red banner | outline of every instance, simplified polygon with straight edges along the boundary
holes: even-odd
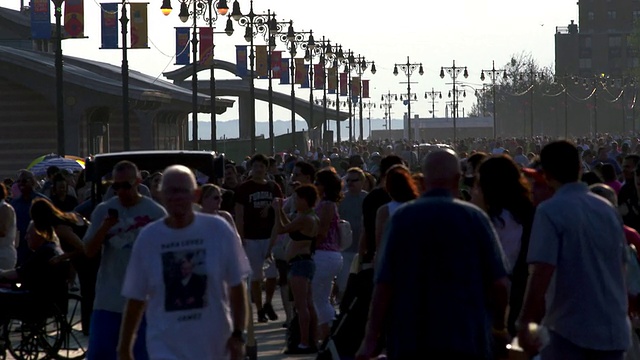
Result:
[[[315,64],[314,67],[314,89],[324,89],[324,72],[323,65],[321,64]]]
[[[337,69],[334,67],[330,67],[332,68],[327,69],[328,74],[327,83],[327,89],[329,94],[334,94],[336,93],[337,83]]]
[[[361,78],[359,77],[353,77],[352,79],[351,96],[354,97],[359,97],[360,95],[361,85],[360,80],[361,82]]]
[[[84,7],[83,0],[66,0],[65,3],[64,29],[66,33],[69,38],[80,38],[84,37]]]
[[[305,81],[306,78],[308,84],[308,74],[304,63],[304,59],[302,58],[295,58],[295,76],[294,83],[297,84],[303,84]]]
[[[370,98],[369,93],[369,84],[370,80],[362,80],[362,98]]]
[[[213,28],[207,27],[201,27],[200,29],[199,52],[199,64],[203,66],[211,66],[213,63],[213,53],[214,49]]]
[[[131,48],[148,48],[148,28],[147,3],[130,3],[131,15],[131,19],[130,23],[131,29]]]
[[[347,91],[348,86],[347,79],[347,73],[343,73],[340,73],[339,86],[340,92],[340,96],[345,96],[348,94]]]
[[[286,71],[286,69],[282,69],[282,51],[272,51],[271,54],[271,67],[273,72],[272,74],[272,78],[277,79],[281,77],[281,71]]]

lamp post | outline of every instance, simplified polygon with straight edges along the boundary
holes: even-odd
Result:
[[[484,82],[485,78],[485,72],[487,72],[491,78],[492,90],[493,122],[493,134],[494,140],[497,139],[497,120],[496,103],[497,105],[496,96],[496,79],[502,74],[504,80],[507,80],[507,75],[506,70],[502,69],[495,69],[495,61],[492,61],[492,68],[488,70],[482,70],[480,79]]]
[[[239,25],[245,27],[245,33],[244,37],[246,41],[250,43],[250,52],[249,56],[250,68],[250,89],[251,107],[250,111],[251,117],[251,153],[253,154],[256,150],[256,136],[255,132],[256,127],[255,108],[255,65],[254,38],[257,34],[261,34],[269,33],[271,16],[270,12],[266,14],[255,14],[253,10],[253,0],[250,0],[250,9],[248,14],[244,15],[242,14],[238,0],[233,3],[233,10],[231,14],[232,18],[237,21]]]
[[[544,79],[544,74],[542,71],[538,71],[534,70],[533,65],[526,74],[530,83],[530,90],[529,88],[530,94],[530,135],[533,139],[534,135],[534,104],[535,84],[537,79]],[[521,80],[523,77],[521,74]]]
[[[371,103],[370,100],[366,103],[363,103],[361,99],[360,103],[361,115],[362,118],[362,109],[363,107],[368,110],[368,115],[367,120],[368,118],[369,132],[369,139],[370,141],[372,136],[371,119],[371,110],[372,108],[376,108],[376,104],[375,103]]]
[[[391,116],[392,100],[398,101],[398,95],[396,94],[392,94],[389,90],[387,94],[382,94],[381,99],[382,102],[383,100],[383,105],[382,105],[385,110],[385,118],[388,122],[385,127],[388,129],[386,130],[391,130]]]
[[[122,109],[123,131],[123,146],[125,151],[130,151],[130,130],[129,107],[129,77],[128,56],[127,52],[128,48],[127,41],[127,27],[129,20],[127,16],[126,0],[122,0],[122,14],[120,20],[121,24],[122,44],[122,63],[121,67],[122,85]]]
[[[359,55],[354,57],[351,70],[354,70],[358,75],[358,80],[359,82],[358,87],[360,91],[358,95],[360,99],[359,103],[360,105],[359,109],[360,113],[359,118],[359,140],[363,140],[363,111],[362,104],[363,106],[362,95],[362,76],[369,66],[371,66],[371,73],[374,74],[376,73],[375,61],[367,61],[364,56]]]
[[[407,95],[408,99],[407,108],[407,118],[408,136],[409,142],[412,142],[411,112],[411,75],[417,68],[419,76],[424,74],[422,63],[411,63],[408,55],[407,58],[407,62],[403,64],[396,63],[394,66],[393,74],[397,76],[398,74],[398,66],[406,74],[407,78]]]
[[[61,15],[62,17],[62,5],[65,0],[53,0],[55,8],[56,30],[56,45],[55,62],[56,84],[56,92],[57,142],[57,154],[62,157],[66,155],[65,152],[64,113],[63,76],[62,36]]]
[[[335,55],[331,46],[330,41],[331,40],[323,38],[320,43],[320,62],[322,66],[323,84],[323,98],[322,102],[323,108],[323,126],[322,135],[324,146],[327,147],[330,142],[325,139],[324,136],[328,130],[327,109],[327,89],[328,85],[327,66],[333,65],[333,59]]]
[[[442,99],[442,92],[440,91],[435,91],[433,87],[430,92],[425,92],[425,99],[431,99],[432,111],[431,109],[432,114],[432,118],[435,118],[435,112],[436,112],[435,108],[436,98],[441,99]]]
[[[337,51],[333,59],[333,66],[336,70],[335,69],[336,83],[336,101],[335,99],[336,107],[336,113],[339,114],[340,108],[340,76],[339,78],[340,73],[339,70],[340,66],[344,61],[344,54],[342,50],[342,46],[337,44]],[[340,121],[336,119],[336,127],[337,145],[340,146],[341,140],[341,130]]]
[[[307,46],[305,53],[304,60],[308,62],[309,69],[308,73],[309,81],[309,127],[310,133],[313,126],[313,120],[314,116],[313,112],[314,100],[313,96],[314,84],[314,66],[313,61],[316,56],[320,54],[320,48],[316,46],[312,31],[310,31]],[[314,147],[318,146],[317,142]],[[314,135],[314,140],[316,139]]]
[[[271,15],[268,26],[268,59],[268,101],[269,123],[269,129],[270,147],[272,154],[275,154],[275,144],[273,108],[273,71],[272,54],[276,47],[276,36],[282,33],[285,25],[289,25],[289,22],[278,22],[276,19],[276,13],[270,13],[269,9],[268,11]],[[278,67],[282,66],[278,63]]]
[[[468,71],[466,66],[464,67],[456,66],[454,59],[452,67],[441,67],[440,75],[441,79],[445,77],[445,71],[450,75],[453,81],[453,119],[453,143],[455,148],[457,142],[457,96],[456,81],[461,72],[462,72],[464,78],[468,78]]]
[[[291,95],[291,119],[292,139],[292,143],[294,150],[296,146],[295,137],[296,128],[295,119],[295,67],[294,60],[297,53],[297,48],[306,49],[308,45],[306,42],[308,41],[308,36],[311,32],[300,31],[296,32],[293,27],[293,21],[290,20],[287,32],[288,33],[280,35],[281,40],[287,44],[287,49],[290,54],[290,73]]]
[[[198,131],[198,84],[197,75],[198,69],[197,48],[198,43],[197,30],[197,20],[200,16],[213,28],[213,22],[217,19],[218,15],[226,15],[229,9],[226,0],[180,0],[181,3],[179,17],[184,24],[192,17],[192,24],[193,30],[191,43],[192,49],[192,131],[193,150],[199,150]],[[215,83],[213,59],[210,67],[211,77],[210,81],[211,125],[211,145],[213,150],[217,149],[216,136],[215,95]],[[170,0],[164,0],[161,7],[162,13],[166,16],[170,14],[171,10]],[[230,35],[234,32],[231,23],[228,19],[225,31],[226,35]],[[213,11],[214,6],[217,11]],[[188,6],[192,6],[190,10]]]

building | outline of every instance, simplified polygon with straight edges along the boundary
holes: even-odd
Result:
[[[604,75],[613,78],[619,78],[628,74],[629,69],[639,66],[638,49],[633,49],[628,38],[634,29],[634,23],[640,16],[640,0],[580,0],[578,3],[579,9],[578,25],[572,19],[568,26],[562,27],[556,27],[555,42],[555,70],[557,76],[578,76],[586,78]]]

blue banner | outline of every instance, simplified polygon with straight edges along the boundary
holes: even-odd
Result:
[[[308,88],[310,87],[309,74],[309,65],[305,63],[304,68],[305,74],[304,74],[300,88]]]
[[[118,49],[118,3],[101,3],[101,38],[102,42],[101,49]]]
[[[289,60],[291,59],[286,58],[282,58],[281,61],[280,82],[280,84],[290,84],[290,69]]]
[[[236,45],[236,75],[242,78],[247,76],[247,45]]]
[[[175,65],[186,65],[190,63],[190,27],[177,27],[176,30],[176,60]]]
[[[50,39],[52,30],[51,23],[51,17],[50,0],[31,0],[30,6],[31,12],[30,11],[31,19],[31,35],[32,39]]]

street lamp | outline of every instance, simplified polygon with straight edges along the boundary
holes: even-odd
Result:
[[[363,107],[368,110],[368,115],[367,120],[368,118],[369,132],[369,139],[370,141],[372,136],[371,119],[371,110],[372,108],[376,108],[376,104],[375,103],[371,103],[370,100],[366,103],[363,103],[362,99],[360,100],[360,104],[361,118],[362,116],[362,109]],[[362,129],[362,124],[361,127]]]
[[[340,74],[339,70],[340,66],[345,60],[343,51],[341,45],[336,45],[337,49],[338,49],[335,54],[333,58],[333,67],[335,68],[336,84],[336,101],[335,99],[336,107],[336,113],[339,114],[340,108]],[[340,121],[336,119],[336,127],[337,145],[340,146],[341,140],[341,128]]]
[[[507,80],[507,75],[506,70],[502,69],[495,69],[495,61],[492,61],[492,68],[489,70],[482,70],[480,79],[484,82],[485,78],[485,71],[490,75],[492,85],[493,111],[493,134],[494,140],[497,139],[497,127],[496,96],[496,78],[502,74],[503,80]]]
[[[544,72],[534,70],[533,65],[529,70],[529,72],[525,74],[530,82],[530,86],[528,91],[530,91],[530,135],[533,139],[534,135],[534,97],[536,80],[539,79],[544,80]],[[521,75],[521,80],[525,76]]]
[[[363,111],[362,104],[363,106],[362,87],[362,76],[369,66],[371,64],[371,73],[374,74],[376,73],[375,61],[367,61],[364,56],[359,55],[354,58],[353,69],[358,75],[358,80],[359,82],[358,87],[360,90],[359,96],[360,100],[359,102],[360,106],[359,109],[360,113],[359,120],[359,139],[363,141]]]
[[[384,125],[387,125],[385,126],[387,130],[391,130],[391,116],[392,100],[398,101],[398,95],[396,94],[392,94],[389,90],[387,94],[382,94],[381,99],[382,102],[383,100],[383,104],[382,106],[385,110],[385,119],[389,123]]]
[[[268,44],[267,48],[268,52],[268,94],[269,129],[270,147],[272,154],[275,154],[275,141],[274,128],[273,105],[273,88],[272,84],[273,80],[273,52],[276,47],[276,36],[284,31],[284,27],[290,23],[288,22],[277,22],[275,13],[271,13],[271,17],[268,26]],[[281,63],[276,65],[280,67]],[[268,14],[271,12],[268,9]]]
[[[331,66],[335,55],[329,39],[324,40],[324,36],[319,44],[320,52],[320,64],[322,65],[323,85],[323,98],[322,102],[323,108],[323,130],[322,132],[323,144],[325,148],[329,145],[330,141],[328,141],[323,137],[328,130],[327,109],[327,91],[328,83],[327,66]]]
[[[406,74],[407,78],[407,96],[408,100],[407,105],[407,120],[408,134],[409,142],[413,141],[412,140],[411,113],[411,83],[410,79],[413,72],[417,69],[420,76],[424,74],[422,63],[411,63],[407,55],[407,62],[403,64],[396,63],[394,66],[393,74],[397,76],[398,74],[398,66]],[[403,81],[399,83],[404,83]]]
[[[198,69],[197,48],[198,43],[197,30],[197,18],[201,17],[208,22],[211,28],[219,15],[225,16],[229,9],[226,0],[180,0],[181,3],[179,17],[184,24],[191,18],[193,18],[192,48],[192,132],[193,150],[199,150],[198,131],[198,84],[197,75]],[[210,67],[211,75],[210,83],[211,123],[211,141],[212,149],[216,150],[217,146],[216,139],[215,95],[215,83],[213,59]],[[171,10],[170,0],[163,0],[163,4],[161,8],[162,13],[166,16],[170,14]],[[232,24],[228,18],[225,33],[230,36],[233,32]],[[215,13],[213,10],[214,6],[216,9]],[[191,11],[188,6],[192,6]]]
[[[62,44],[62,32],[61,28],[62,6],[64,0],[53,0],[55,8],[56,30],[56,45],[55,62],[56,84],[56,88],[57,138],[57,154],[62,157],[66,156],[65,151],[64,115],[63,78],[63,67]],[[127,141],[128,137],[124,139]]]
[[[253,10],[253,0],[250,0],[250,9],[248,14],[244,15],[242,14],[238,0],[233,3],[233,10],[231,14],[232,18],[237,21],[239,25],[246,28],[244,37],[247,42],[250,42],[250,52],[249,56],[250,66],[250,88],[251,108],[250,112],[251,116],[251,153],[253,154],[256,150],[256,139],[255,96],[255,66],[254,37],[258,34],[268,34],[271,30],[271,15],[270,11],[266,14],[255,14]],[[272,44],[267,45],[268,50]]]
[[[565,121],[564,128],[564,135],[565,139],[568,139],[568,94],[567,79],[571,79],[570,75],[569,77],[565,72],[565,74],[562,78],[562,82],[558,82],[558,76],[554,77],[554,79],[553,84],[560,85],[562,88],[562,92],[564,95],[564,123]]]
[[[319,55],[321,51],[320,47],[316,46],[312,31],[310,31],[307,46],[305,50],[304,60],[309,63],[309,70],[307,75],[309,78],[309,131],[311,131],[313,124],[313,109],[314,101],[313,97],[314,83],[314,66],[313,61],[316,55]],[[315,135],[313,138],[314,142],[315,142]],[[315,144],[316,148],[319,144]]]
[[[436,98],[441,99],[442,99],[442,92],[440,91],[435,91],[433,87],[430,92],[425,92],[425,99],[431,98],[432,111],[431,109],[432,114],[432,118],[435,118],[435,112],[436,112],[435,108]]]
[[[294,60],[297,53],[297,49],[299,46],[302,50],[306,50],[308,46],[308,38],[312,31],[300,31],[296,32],[293,27],[293,22],[291,19],[286,34],[280,34],[280,39],[287,44],[287,49],[290,54],[290,73],[291,95],[291,119],[292,139],[292,143],[294,150],[296,146],[295,137],[296,130],[295,117],[295,62]]]
[[[445,76],[445,71],[450,75],[453,81],[453,137],[453,141],[454,147],[457,146],[457,100],[458,96],[456,86],[456,81],[461,72],[462,72],[464,78],[468,78],[468,71],[466,66],[464,67],[456,66],[454,59],[452,67],[441,67],[440,76],[443,80]]]

